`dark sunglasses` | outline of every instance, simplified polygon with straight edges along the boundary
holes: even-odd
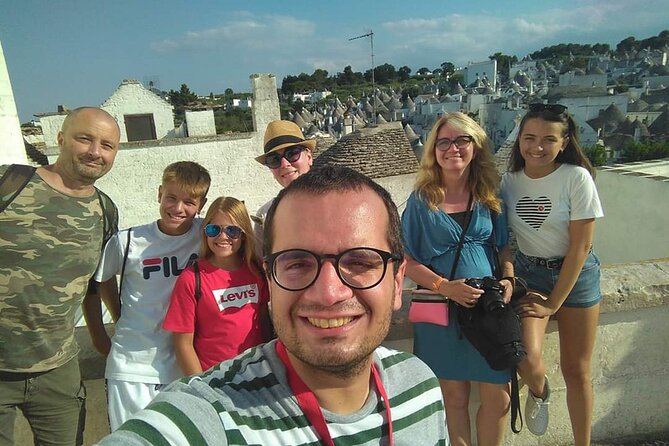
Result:
[[[243,231],[239,226],[230,225],[223,227],[219,225],[215,224],[207,224],[205,227],[205,235],[211,238],[218,237],[222,232],[229,238],[235,240],[241,237]]]
[[[283,153],[276,152],[272,152],[266,155],[264,164],[271,169],[275,169],[281,166],[281,159],[284,158],[291,163],[296,162],[300,158],[301,154],[306,148],[302,146],[294,146],[289,148],[285,149]]]
[[[533,112],[537,112],[546,111],[553,113],[557,115],[561,114],[567,111],[567,107],[563,105],[559,104],[553,104],[533,103],[528,106],[529,110]]]

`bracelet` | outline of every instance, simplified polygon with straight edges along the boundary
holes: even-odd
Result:
[[[512,286],[515,286],[516,281],[516,277],[514,276],[505,276],[507,277],[503,277],[499,280],[509,280],[511,282]]]
[[[442,277],[439,277],[434,283],[433,281],[432,287],[433,291],[438,291],[442,283],[446,282],[446,279]]]

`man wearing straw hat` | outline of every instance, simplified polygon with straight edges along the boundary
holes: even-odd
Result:
[[[264,137],[264,153],[254,159],[269,168],[277,182],[284,188],[301,175],[309,171],[313,162],[312,154],[317,144],[315,140],[307,140],[298,126],[291,121],[283,120],[275,120],[268,124]],[[253,219],[254,223],[254,231],[258,240],[263,241],[263,226],[266,214],[275,198],[272,198],[257,211]],[[258,249],[262,250],[262,243],[257,243]],[[262,253],[258,252],[258,256],[262,257]]]

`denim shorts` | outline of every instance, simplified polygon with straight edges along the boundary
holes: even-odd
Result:
[[[600,288],[600,262],[595,253],[591,251],[588,256],[574,286],[562,305],[567,307],[584,308],[593,306],[600,302],[602,298]],[[549,295],[557,281],[562,267],[549,267],[540,265],[537,258],[524,255],[521,251],[517,251],[514,260],[515,275],[525,280],[529,288],[534,289],[544,294]]]

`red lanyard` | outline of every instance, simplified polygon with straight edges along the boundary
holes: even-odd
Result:
[[[289,385],[296,397],[299,406],[320,437],[322,442],[329,446],[334,446],[334,443],[321,410],[320,406],[314,394],[298,375],[288,357],[285,346],[281,341],[277,341],[276,346],[276,352],[286,367],[287,377]],[[387,395],[378,371],[374,363],[372,362],[371,370],[376,388],[384,402],[387,414],[388,426],[389,446],[393,446],[393,435],[391,413],[389,399]]]

